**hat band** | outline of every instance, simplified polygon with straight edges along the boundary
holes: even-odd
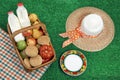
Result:
[[[73,42],[81,37],[84,38],[94,38],[98,36],[98,35],[95,36],[87,35],[83,32],[81,31],[80,27],[76,27],[78,28],[75,28],[75,30],[70,31],[63,33],[59,34],[60,36],[64,38],[66,37],[70,38],[69,39],[63,42],[62,48],[66,47],[67,46]]]

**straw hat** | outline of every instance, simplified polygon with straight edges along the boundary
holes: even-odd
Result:
[[[108,14],[107,14],[103,11],[99,9],[92,7],[83,7],[85,8],[80,8],[71,13],[66,22],[66,32],[69,31],[73,30],[77,27],[79,27],[80,23],[81,20],[87,15],[92,14],[96,14],[100,16],[101,16],[101,19],[102,17],[104,27],[103,30],[97,37],[93,38],[81,38],[81,37],[73,42],[74,45],[79,48],[83,50],[92,52],[95,51],[99,51],[103,49],[108,46],[113,39],[114,37],[114,24],[112,20],[109,16]]]

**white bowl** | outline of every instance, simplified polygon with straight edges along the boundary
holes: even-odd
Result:
[[[103,21],[101,17],[102,16],[100,16],[96,14],[90,14],[86,16],[85,16],[82,21],[81,26],[81,31],[85,33],[87,35],[95,36],[101,33],[103,29],[104,26]]]

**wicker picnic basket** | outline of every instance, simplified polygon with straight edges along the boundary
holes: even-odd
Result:
[[[21,63],[25,69],[25,70],[30,71],[35,70],[41,67],[49,64],[55,61],[56,60],[56,56],[55,51],[53,47],[51,41],[50,44],[52,46],[54,54],[53,58],[49,61],[38,66],[29,68],[29,67],[26,66],[22,58],[18,49],[17,48],[16,43],[14,39],[14,37],[18,34],[30,29],[39,28],[37,27],[41,28],[46,36],[50,36],[49,35],[47,31],[46,26],[44,23],[40,22],[39,18],[38,21],[39,23],[38,24],[27,27],[21,29],[16,31],[13,33],[11,33],[10,27],[8,23],[7,26],[7,27],[9,35],[15,50],[17,55],[18,55],[19,59]]]

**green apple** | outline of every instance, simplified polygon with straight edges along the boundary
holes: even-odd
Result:
[[[27,45],[25,41],[24,40],[20,40],[22,41],[17,42],[17,47],[19,51],[20,49],[20,51],[25,49]]]
[[[24,50],[20,52],[20,54],[23,59],[27,57],[26,52],[25,54],[25,50]]]

